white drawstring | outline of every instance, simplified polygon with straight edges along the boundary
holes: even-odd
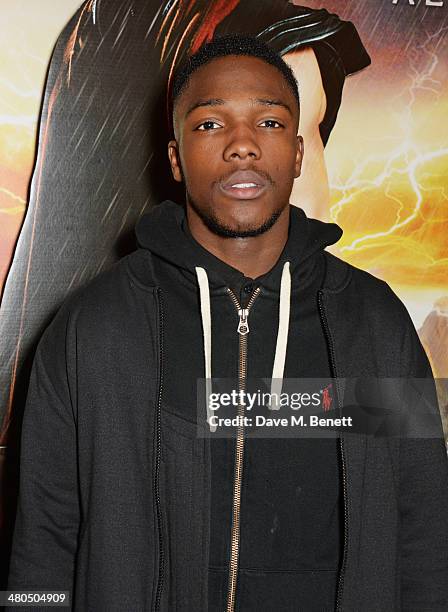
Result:
[[[272,410],[278,410],[280,406],[277,401],[282,391],[284,371],[286,356],[289,326],[290,314],[291,286],[290,262],[285,262],[282,272],[280,291],[279,316],[279,321],[276,348],[271,383],[271,401],[269,407]]]
[[[270,410],[280,409],[277,400],[282,390],[288,338],[290,314],[291,284],[290,262],[285,262],[283,267],[280,287],[279,320],[277,339],[271,383],[271,401],[269,406]],[[209,284],[206,269],[199,267],[195,267],[200,291],[201,316],[202,320],[205,366],[207,421],[212,432],[216,431],[216,425],[212,425],[210,421],[212,414],[210,406],[210,398],[212,391],[211,344],[211,317]]]
[[[216,431],[216,425],[212,425],[210,419],[212,412],[210,406],[210,400],[212,391],[211,356],[211,320],[210,297],[208,278],[205,269],[199,267],[195,267],[200,291],[201,316],[202,320],[204,349],[205,367],[206,403],[207,419],[211,432]]]

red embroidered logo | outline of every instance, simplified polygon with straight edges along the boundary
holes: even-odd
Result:
[[[323,397],[322,402],[323,408],[325,412],[329,411],[331,407],[332,399],[333,399],[330,394],[330,388],[332,387],[332,383],[331,382],[328,386],[323,389]]]

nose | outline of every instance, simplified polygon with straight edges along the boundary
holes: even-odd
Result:
[[[224,159],[227,161],[232,161],[236,159],[245,159],[248,157],[252,159],[259,159],[261,156],[261,150],[253,132],[248,126],[237,126],[232,132],[224,151]]]

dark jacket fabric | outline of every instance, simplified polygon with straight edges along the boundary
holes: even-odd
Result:
[[[179,313],[198,311],[198,294],[191,268],[191,253],[183,258],[182,249],[197,249],[188,239],[173,245],[176,261],[190,262],[184,267],[171,265],[176,284],[165,282],[171,262],[167,253],[153,254],[145,238],[164,214],[176,214],[172,204],[164,203],[143,218],[137,231],[141,247],[78,292],[64,304],[42,338],[35,357],[23,425],[20,495],[8,588],[71,590],[74,610],[195,610],[209,611],[209,591],[221,588],[210,577],[210,568],[220,567],[226,551],[219,547],[223,535],[210,519],[223,511],[212,484],[229,478],[215,471],[226,449],[198,435],[193,413],[179,412],[183,400],[186,411],[191,410],[190,396],[196,389],[184,387],[188,372],[191,384],[204,373],[200,351],[188,349],[202,336],[200,317],[177,321],[171,304],[179,303]],[[343,505],[343,544],[337,608],[344,611],[441,610],[448,609],[448,465],[440,426],[438,439],[396,439],[343,432],[337,444],[340,455]],[[303,270],[315,305],[310,302],[309,321],[313,329],[316,302],[320,325],[315,330],[316,345],[309,355],[317,355],[313,377],[327,364],[332,376],[427,377],[432,373],[407,311],[386,283],[332,256],[322,248],[338,239],[334,228],[291,212],[308,240],[297,239],[297,251],[306,246],[306,252],[293,254],[297,292],[292,291],[292,320],[302,303],[299,278]],[[254,569],[255,551],[261,555],[261,580],[254,573],[239,593],[239,602],[266,610],[313,609],[296,601],[290,609],[263,597],[263,584],[269,569],[290,570],[296,562],[304,570],[338,562],[333,545],[325,559],[324,543],[318,543],[318,559],[309,558],[320,524],[304,543],[308,558],[292,547],[291,559],[269,557],[242,514],[242,531],[248,538],[242,546],[241,566]],[[212,314],[219,302],[219,327],[235,326],[235,313],[219,292],[232,280],[209,262]],[[300,325],[290,325],[285,375],[303,376],[304,359],[289,360],[299,339],[308,340]],[[217,343],[223,330],[213,340],[214,376],[225,375],[234,364],[231,336],[224,348]],[[261,307],[276,310],[267,294],[277,295],[279,265],[258,280],[266,295]],[[269,440],[272,460],[305,461],[305,448],[282,456],[280,440]],[[336,501],[338,492],[327,463],[310,455],[329,482],[320,493]],[[251,465],[273,465],[259,454],[254,439],[247,472],[258,478]],[[245,479],[247,509],[256,507],[250,495],[260,490],[264,478],[260,473],[257,488]],[[260,370],[270,365],[249,348],[249,367]],[[309,518],[302,512],[299,495],[297,510],[297,534]],[[259,510],[264,528],[273,526],[274,514]],[[232,275],[234,289],[244,288],[247,279]],[[256,585],[262,600],[250,601]],[[282,585],[286,570],[270,584]],[[280,548],[284,551],[288,541],[279,533]],[[281,259],[296,243],[290,238]],[[311,575],[305,590],[309,597],[313,587]],[[328,457],[336,458],[336,448],[328,446]],[[252,323],[257,330],[257,311],[254,306]],[[294,582],[288,578],[284,589],[291,589]],[[330,537],[338,532],[327,525]]]

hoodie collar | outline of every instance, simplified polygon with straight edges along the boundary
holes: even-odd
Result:
[[[150,251],[154,255],[179,269],[184,276],[196,287],[197,283],[195,268],[199,266],[206,269],[211,291],[223,291],[227,286],[238,293],[244,284],[251,283],[255,286],[262,285],[267,295],[273,292],[278,294],[284,262],[289,261],[292,280],[292,290],[305,287],[313,277],[318,258],[316,257],[325,247],[338,241],[342,234],[342,230],[338,225],[308,218],[301,208],[290,205],[290,219],[288,239],[278,260],[271,270],[255,279],[250,279],[237,269],[224,262],[201,246],[193,237],[190,232],[183,207],[167,199],[152,209],[140,219],[136,227],[136,234],[139,246]]]

